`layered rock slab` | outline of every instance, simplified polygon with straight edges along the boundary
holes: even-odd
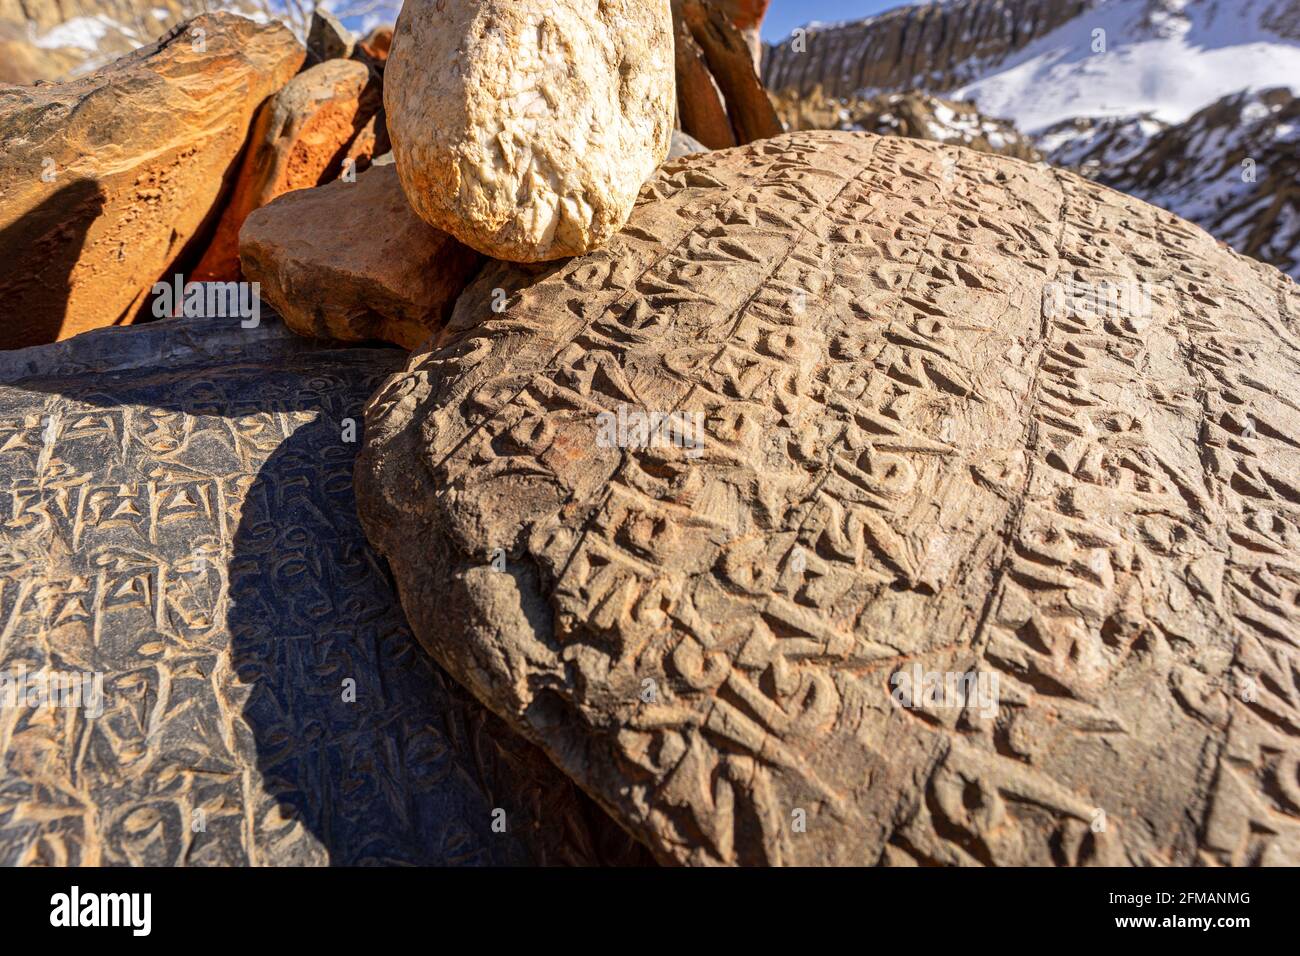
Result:
[[[482,256],[415,216],[404,197],[394,165],[379,165],[359,175],[355,182],[337,181],[315,189],[294,191],[250,215],[241,233],[240,254],[245,278],[260,283],[262,293],[294,330],[303,335],[352,341],[385,340],[412,349],[423,343],[448,317],[456,299],[482,263]]]
[[[210,229],[257,108],[297,72],[305,53],[286,27],[260,24],[229,14],[207,14],[174,28],[159,40],[86,77],[63,84],[0,88],[0,156],[0,299],[7,307],[0,329],[0,349],[55,341],[95,327],[132,322],[155,283],[170,270],[205,227]]]
[[[369,538],[388,559],[417,638],[485,703],[532,740],[666,861],[703,864],[1295,864],[1300,858],[1296,669],[1300,664],[1300,416],[1292,399],[1300,373],[1300,290],[1278,271],[1234,254],[1177,217],[1064,172],[932,143],[830,132],[796,134],[671,162],[645,189],[628,226],[604,250],[532,276],[506,264],[489,268],[462,297],[447,330],[372,399],[357,474],[358,506]]]
[[[667,155],[674,116],[672,21],[667,0],[601,0],[487,0],[475,4],[410,0],[399,15],[385,72],[385,108],[396,161],[410,204],[422,218],[488,256],[523,262],[552,260],[585,252],[606,242],[627,220],[640,187]]]
[[[256,330],[225,320],[177,319],[0,355],[0,621],[0,695],[19,685],[73,687],[72,678],[92,679],[80,698],[0,700],[0,861],[5,865],[589,864],[643,859],[632,842],[546,760],[450,680],[413,641],[384,571],[357,526],[351,488],[354,428],[364,402],[403,354],[391,349],[336,349],[302,340],[265,314]]]

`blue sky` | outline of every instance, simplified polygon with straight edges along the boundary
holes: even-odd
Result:
[[[762,33],[764,39],[770,42],[779,42],[788,37],[792,29],[812,21],[833,22],[858,19],[895,7],[909,5],[908,0],[772,0],[763,24]]]

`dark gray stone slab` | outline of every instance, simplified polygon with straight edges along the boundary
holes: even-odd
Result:
[[[59,344],[0,356],[0,675],[90,676],[79,706],[0,698],[0,862],[7,864],[527,864],[636,860],[636,846],[544,759],[450,680],[412,639],[383,567],[365,542],[355,517],[348,419],[360,426],[362,405],[405,354],[382,348],[339,349],[289,336],[274,318],[253,330],[225,320],[183,320],[93,333]],[[493,829],[496,809],[504,810],[505,833]],[[102,680],[102,713],[95,703],[95,679]]]

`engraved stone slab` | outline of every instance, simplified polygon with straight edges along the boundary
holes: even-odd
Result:
[[[140,864],[583,863],[623,859],[633,845],[544,758],[449,680],[414,642],[379,562],[366,544],[354,514],[348,422],[405,353],[381,349],[336,350],[302,340],[265,315],[259,328],[244,330],[235,322],[189,319],[104,331],[0,357],[0,676],[25,694],[0,703],[0,863],[92,865]],[[69,676],[90,678],[83,695],[31,694],[31,687],[73,688]]]
[[[667,163],[610,247],[533,276],[499,264],[466,290],[446,331],[369,403],[357,498],[368,536],[389,559],[415,633],[463,684],[534,741],[667,861],[695,863],[1155,864],[1300,863],[1300,289],[1279,271],[1222,249],[1203,231],[1149,205],[1050,168],[918,141],[831,132],[795,134]]]

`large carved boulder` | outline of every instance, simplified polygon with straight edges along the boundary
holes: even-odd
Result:
[[[330,59],[300,73],[262,107],[255,120],[246,154],[212,242],[191,277],[199,281],[231,281],[239,278],[238,233],[250,213],[289,191],[309,188],[340,177],[351,145],[379,110],[381,94],[377,79],[365,64],[352,60]],[[347,173],[355,175],[355,165]]]
[[[305,53],[286,27],[260,24],[229,14],[209,14],[182,24],[147,46],[86,77],[63,84],[0,88],[0,289],[6,312],[0,322],[0,349],[49,342],[92,328],[133,321],[156,281],[170,271],[205,225],[209,229],[257,108],[298,70]]]
[[[397,166],[412,206],[422,218],[488,256],[523,262],[550,260],[585,252],[604,243],[625,223],[641,186],[667,155],[673,120],[673,48],[668,0],[607,0],[598,4],[575,0],[487,0],[477,3],[445,3],[440,0],[408,0],[399,16],[385,73],[385,105]]]
[[[393,165],[380,165],[364,172],[354,182],[338,181],[313,189],[296,191],[251,214],[242,231],[240,252],[245,278],[260,283],[262,296],[275,307],[291,328],[303,335],[352,341],[383,339],[411,349],[420,345],[442,326],[457,298],[482,262],[482,256],[422,220],[410,210]]]
[[[414,642],[383,570],[361,534],[352,504],[352,464],[362,404],[403,354],[391,349],[329,349],[305,341],[264,315],[256,329],[225,320],[187,319],[95,332],[53,345],[0,355],[0,579],[0,864],[129,865],[594,863],[638,858],[633,844],[537,751],[509,731],[441,672]]]
[[[416,635],[458,679],[524,734],[667,861],[698,863],[1190,864],[1299,863],[1300,591],[1300,289],[1275,269],[1236,255],[1177,217],[1067,173],[957,148],[859,133],[798,133],[670,162],[646,188],[628,226],[605,249],[532,277],[504,264],[486,272],[462,295],[446,333],[371,401],[356,487],[366,533],[390,562]]]

